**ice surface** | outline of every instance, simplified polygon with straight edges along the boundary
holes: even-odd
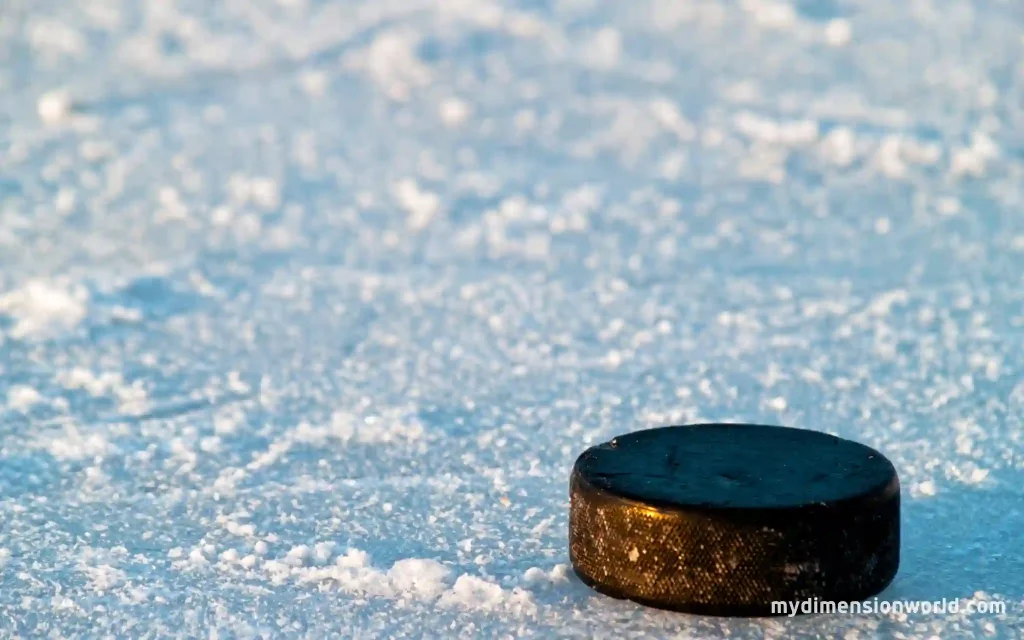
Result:
[[[0,635],[475,637],[1013,637],[1024,625],[1024,242],[1023,15],[1017,2],[592,1],[260,0],[7,0],[0,21],[0,419]],[[1004,599],[1006,615],[871,615],[747,621],[680,616],[597,596],[571,575],[566,552],[567,477],[574,458],[587,445],[648,425],[712,419],[774,422],[829,431],[883,449],[897,465],[905,489],[904,562],[886,599]]]

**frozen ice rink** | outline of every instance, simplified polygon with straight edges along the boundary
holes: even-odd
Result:
[[[1024,625],[1024,8],[1019,1],[688,0],[433,0],[1,0],[0,34],[0,636],[375,637],[1015,638]],[[572,576],[566,548],[569,469],[585,446],[640,427],[710,420],[773,423],[828,431],[878,448],[894,461],[903,485],[903,563],[884,600],[959,600],[960,612],[733,620],[666,613],[599,596]],[[999,601],[1005,614],[967,614],[966,606]]]

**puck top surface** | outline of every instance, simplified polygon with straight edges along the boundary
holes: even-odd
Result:
[[[596,489],[624,498],[662,507],[733,509],[784,509],[816,504],[825,504],[874,499],[885,493],[895,477],[894,466],[881,454],[872,448],[824,433],[795,428],[734,424],[708,424],[702,425],[663,427],[629,434],[590,449],[578,459],[576,472]]]

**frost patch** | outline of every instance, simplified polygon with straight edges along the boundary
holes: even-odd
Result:
[[[103,592],[118,586],[124,582],[126,578],[125,572],[110,565],[100,565],[98,566],[88,566],[83,568],[83,572],[88,576],[91,588],[99,592]]]
[[[84,433],[73,423],[64,424],[64,430],[56,434],[41,436],[38,441],[38,446],[47,451],[57,459],[66,460],[80,460],[105,456],[112,448],[106,438],[97,433]]]
[[[438,110],[441,121],[449,128],[454,128],[462,125],[472,116],[472,107],[463,100],[453,97],[441,103]]]
[[[931,497],[936,495],[937,489],[935,482],[931,480],[925,480],[911,486],[911,495],[914,497]]]
[[[901,306],[906,305],[909,299],[909,295],[907,291],[902,289],[898,289],[882,293],[875,297],[871,302],[868,308],[868,312],[872,315],[878,317],[885,317],[890,314],[894,306]]]
[[[741,3],[743,8],[761,28],[775,30],[789,30],[797,24],[797,15],[795,9],[790,5],[770,0],[745,0]]]
[[[67,56],[78,56],[84,52],[87,44],[84,36],[78,29],[65,23],[52,20],[38,20],[32,22],[27,29],[27,38],[34,51],[49,59],[54,59]]]
[[[351,69],[365,71],[388,97],[396,101],[408,101],[411,89],[429,84],[432,77],[430,68],[417,56],[416,51],[420,39],[419,35],[410,30],[391,30],[379,35],[367,49],[356,53],[346,59],[346,65]]]
[[[412,229],[417,231],[425,228],[434,219],[440,208],[440,198],[434,193],[421,188],[414,179],[404,179],[396,184],[394,188],[394,194],[400,205],[408,214],[407,224]]]
[[[365,552],[357,549],[349,549],[345,555],[337,557],[334,563],[326,566],[305,567],[308,553],[295,553],[295,549],[309,550],[304,546],[293,548],[283,559],[266,561],[263,567],[274,583],[281,583],[292,577],[297,583],[334,583],[341,591],[354,595],[423,600],[435,599],[445,591],[449,569],[437,561],[429,559],[406,559],[398,561],[386,572],[372,566],[369,555]],[[327,559],[317,553],[317,561],[323,562]],[[322,543],[315,546],[319,550],[323,548]],[[300,564],[295,563],[301,557]]]
[[[332,587],[343,593],[356,597],[376,597],[396,600],[435,601],[439,606],[478,610],[503,610],[509,612],[532,612],[536,607],[530,593],[518,587],[507,589],[485,578],[464,574],[451,583],[451,570],[439,561],[426,558],[410,558],[397,561],[387,570],[374,567],[369,554],[354,547],[331,559],[333,543],[322,543],[312,546],[296,545],[279,558],[265,560],[252,555],[244,556],[234,550],[222,553],[216,568],[223,571],[236,571],[240,569],[263,575],[273,584],[316,584],[321,589]],[[567,567],[559,564],[549,574],[538,569],[523,577],[529,584],[548,585],[566,581]],[[178,568],[197,568],[207,566],[211,550],[196,546],[188,560],[177,560]],[[178,559],[185,555],[182,549],[175,549],[172,556]]]
[[[388,577],[395,589],[400,593],[407,593],[419,599],[430,599],[441,595],[445,588],[445,580],[451,571],[435,560],[410,558],[396,562],[388,573]]]
[[[82,285],[69,285],[54,281],[38,280],[31,280],[20,287],[0,295],[0,314],[7,316],[14,322],[8,333],[12,338],[22,340],[43,340],[56,337],[74,330],[87,317],[89,298],[88,291]]]
[[[385,411],[380,414],[362,417],[347,411],[339,411],[333,413],[329,425],[314,425],[304,422],[297,426],[291,439],[301,443],[323,445],[333,440],[366,444],[388,443],[403,441],[416,441],[423,437],[424,429],[419,420],[396,410]]]
[[[8,391],[8,406],[13,410],[25,412],[44,400],[37,390],[32,387],[24,385],[14,385]]]
[[[619,64],[623,49],[622,38],[619,31],[610,27],[605,27],[593,34],[583,45],[581,49],[584,63],[592,67],[603,70],[613,69]]]
[[[39,97],[37,104],[37,113],[41,121],[48,125],[52,125],[60,123],[66,120],[72,111],[72,104],[70,96],[66,91],[59,90],[55,90],[46,93]]]
[[[494,610],[503,609],[524,612],[535,609],[531,594],[521,589],[515,587],[509,592],[499,585],[479,577],[463,574],[456,581],[452,588],[444,593],[438,601],[438,605],[474,610]]]
[[[844,47],[850,43],[853,34],[851,25],[849,21],[844,19],[832,19],[826,26],[824,30],[824,36],[827,43],[833,47]]]
[[[810,120],[801,120],[789,122],[778,122],[751,112],[744,111],[737,114],[733,119],[733,123],[737,131],[750,139],[770,144],[774,144],[791,147],[802,147],[807,146],[817,141],[819,134],[819,127],[817,122]]]
[[[523,576],[523,583],[528,586],[539,587],[546,587],[567,582],[569,569],[567,564],[562,563],[557,565],[547,572],[538,567],[532,567],[526,570]]]
[[[56,377],[57,381],[68,389],[85,391],[94,397],[113,395],[119,402],[118,410],[123,414],[134,415],[139,415],[146,412],[149,407],[148,396],[140,381],[129,384],[124,381],[122,374],[114,372],[105,372],[97,374],[83,368],[77,367],[60,373]]]

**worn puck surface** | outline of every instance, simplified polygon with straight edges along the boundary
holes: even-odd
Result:
[[[895,576],[899,561],[899,482],[893,465],[878,450],[816,431],[759,425],[704,424],[658,428],[624,435],[585,451],[577,460],[570,479],[570,558],[575,571],[585,583],[605,594],[663,608],[716,615],[772,615],[772,601],[826,600],[849,601],[865,599],[883,590]]]

